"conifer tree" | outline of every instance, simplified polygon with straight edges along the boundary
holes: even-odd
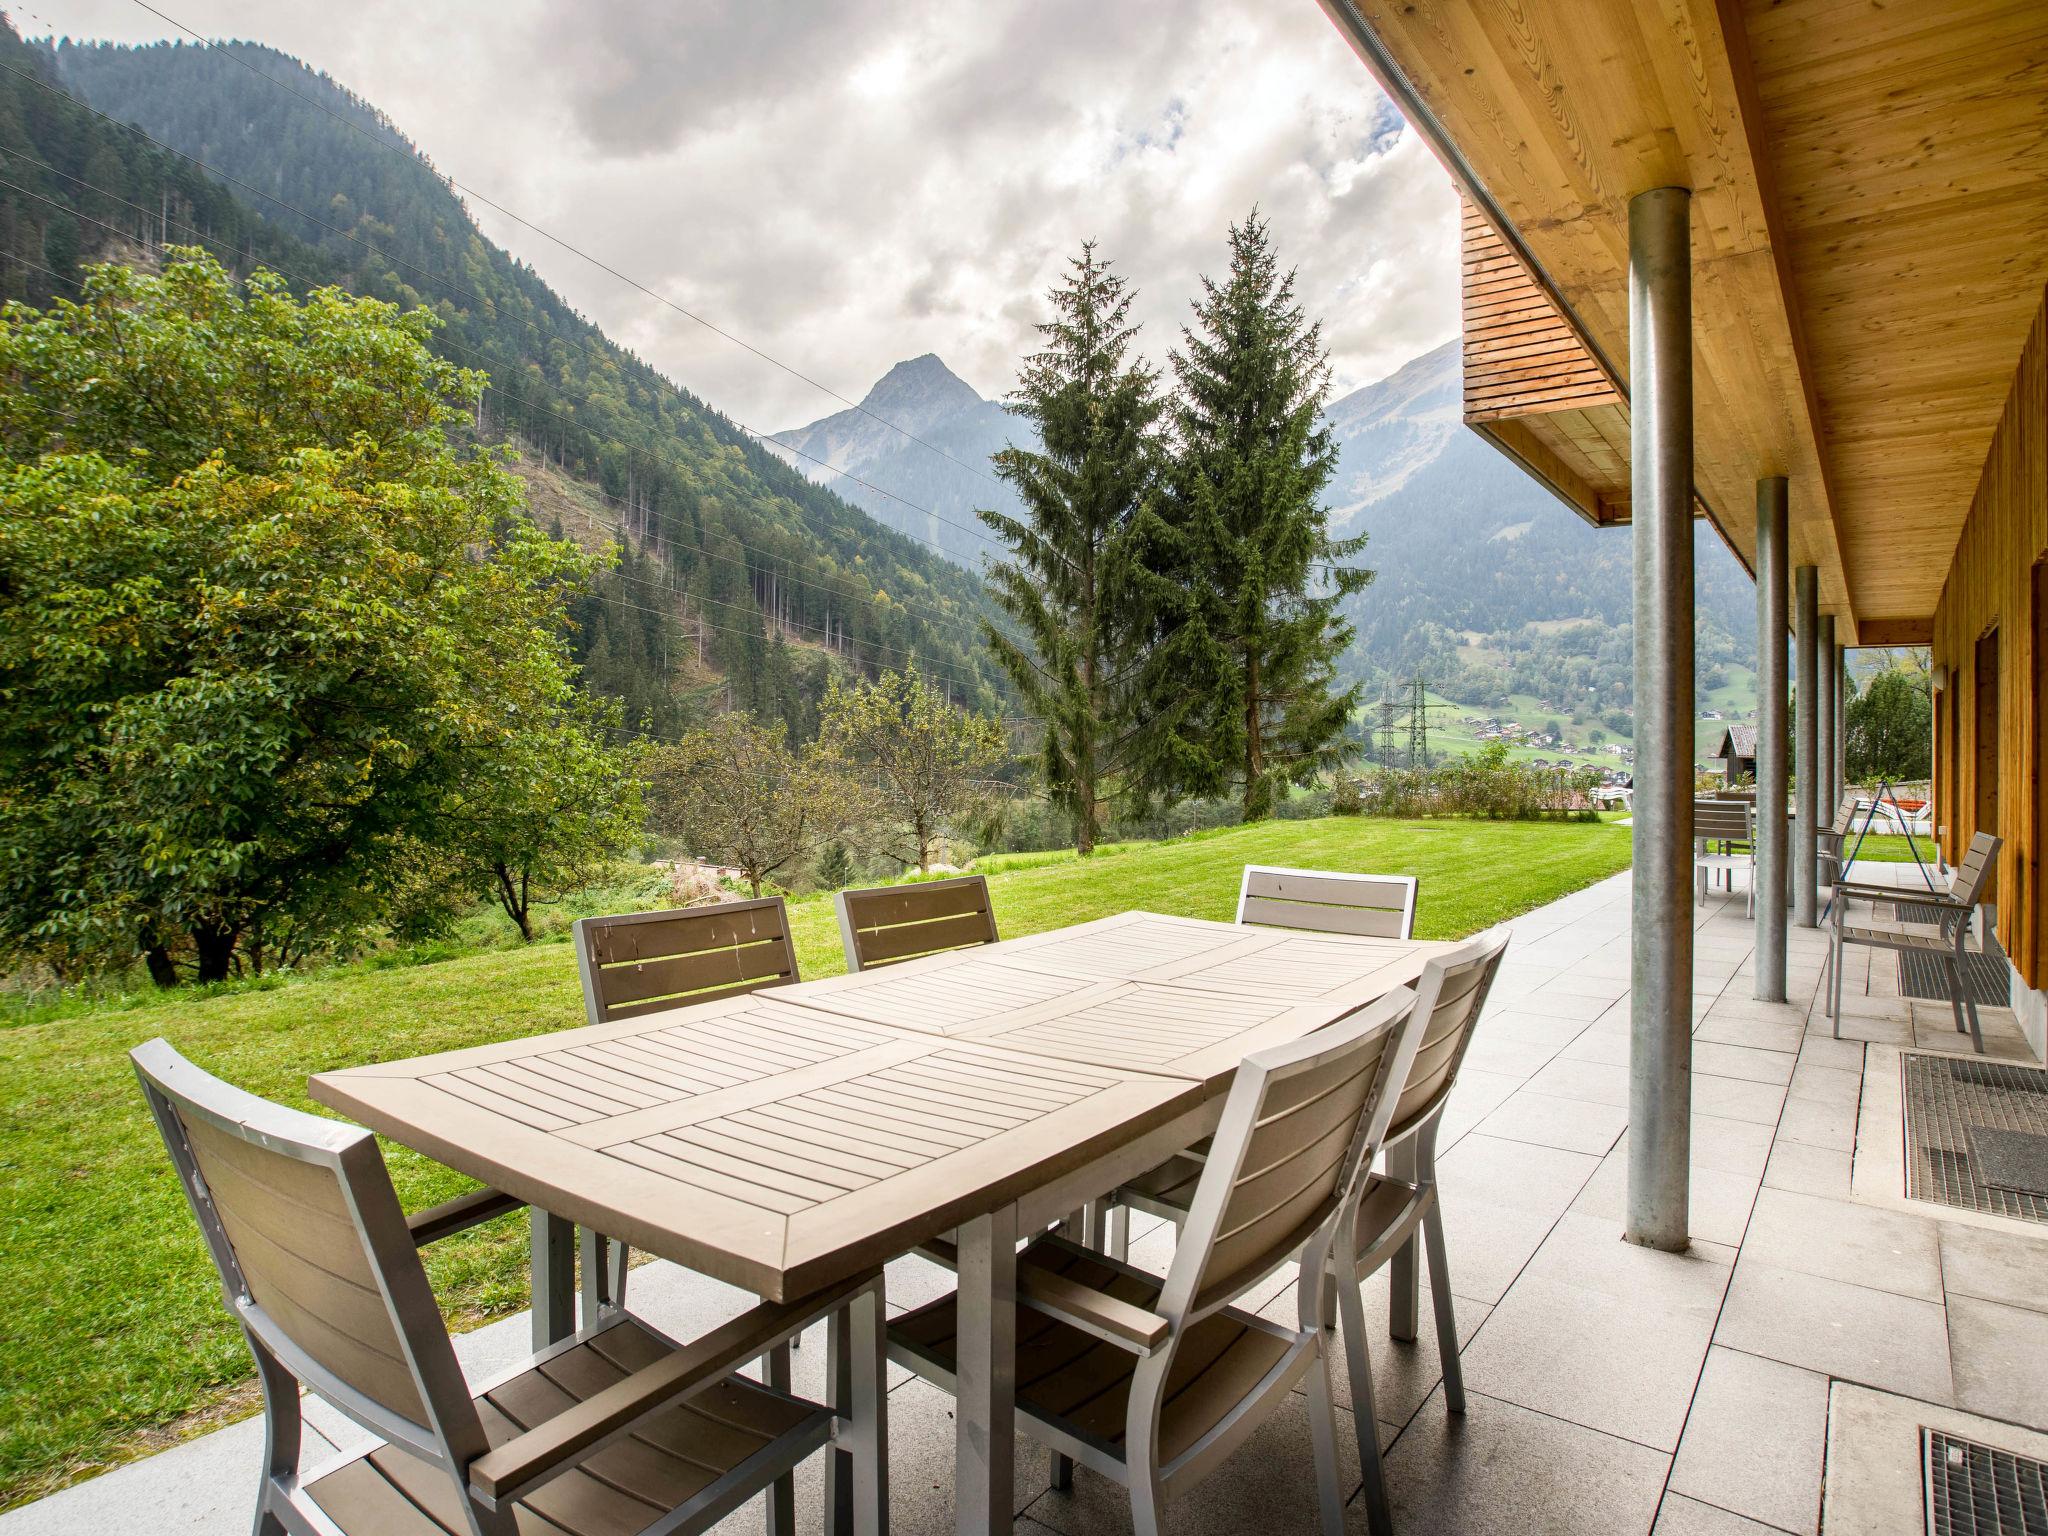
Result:
[[[984,622],[990,647],[1028,705],[1043,721],[1042,773],[1050,801],[1071,820],[1077,853],[1091,854],[1116,800],[1142,797],[1149,771],[1137,704],[1147,660],[1148,544],[1156,537],[1161,460],[1155,433],[1163,410],[1157,371],[1131,354],[1138,328],[1127,320],[1134,295],[1090,241],[1049,296],[1054,316],[1038,327],[1046,345],[1025,361],[1009,403],[1038,429],[1042,450],[1008,447],[993,457],[997,473],[1015,488],[1028,514],[1024,519],[985,509],[977,515],[1005,541],[1011,556],[992,565],[987,578],[997,604],[1017,622],[1017,636]]]
[[[1366,539],[1332,540],[1320,498],[1336,466],[1337,445],[1318,417],[1331,380],[1319,323],[1309,323],[1294,293],[1294,273],[1279,270],[1265,221],[1255,211],[1230,231],[1231,271],[1222,283],[1207,278],[1172,363],[1178,386],[1173,412],[1176,446],[1165,509],[1181,600],[1167,625],[1173,664],[1160,673],[1171,692],[1153,698],[1184,788],[1206,794],[1236,787],[1247,821],[1269,815],[1286,790],[1343,761],[1345,728],[1362,686],[1338,687],[1334,665],[1354,634],[1338,611],[1340,600],[1369,584],[1372,572],[1340,564],[1362,549]]]

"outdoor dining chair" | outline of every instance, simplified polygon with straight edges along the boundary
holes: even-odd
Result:
[[[1984,1051],[1977,1005],[1968,987],[1963,966],[1967,942],[1978,905],[1984,900],[1995,872],[2002,839],[1990,832],[1975,833],[1961,863],[1954,870],[1948,891],[1902,893],[1895,888],[1855,884],[1846,880],[1836,886],[1830,925],[1828,1008],[1835,1035],[1839,1038],[1844,951],[1852,945],[1939,957],[1948,986],[1957,1032],[1967,1032],[1978,1055]],[[1868,901],[1935,907],[1938,921],[1930,923],[1872,917],[1851,919],[1847,910],[1847,898],[1852,895]]]
[[[1307,1390],[1322,1528],[1332,1536],[1345,1528],[1328,1345],[1330,1256],[1391,1117],[1422,1035],[1414,994],[1406,987],[1335,1025],[1247,1057],[1237,1069],[1171,1265],[1162,1278],[1054,1234],[1036,1238],[1018,1258],[1014,1373],[1018,1427],[1053,1450],[1127,1487],[1137,1536],[1157,1536],[1165,1509],[1216,1468],[1304,1383]],[[889,1329],[891,1359],[949,1390],[955,1389],[961,1319],[956,1292],[899,1317]],[[1302,1265],[1296,1321],[1291,1327],[1230,1304],[1272,1272],[1299,1259]]]
[[[1405,1260],[1394,1268],[1389,1327],[1397,1339],[1415,1338],[1418,1306],[1407,1256],[1419,1231],[1425,1246],[1447,1411],[1463,1414],[1465,1399],[1436,1168],[1436,1145],[1443,1113],[1510,938],[1504,934],[1481,937],[1428,965],[1415,987],[1416,1015],[1424,1023],[1414,1060],[1403,1083],[1385,1134],[1386,1172],[1368,1173],[1349,1219],[1351,1238],[1337,1245],[1332,1264],[1362,1466],[1368,1470],[1368,1509],[1376,1532],[1391,1528],[1377,1485],[1378,1443],[1360,1285],[1399,1255]],[[1116,1199],[1134,1209],[1186,1224],[1213,1149],[1181,1155],[1117,1192]]]
[[[1370,874],[1356,874],[1249,864],[1243,870],[1235,922],[1245,924],[1370,937],[1410,938],[1412,934],[1418,886],[1414,877]]]
[[[679,1344],[620,1310],[475,1389],[465,1380],[417,1250],[434,1235],[402,1212],[374,1135],[364,1129],[279,1106],[210,1077],[158,1038],[131,1052],[141,1085],[257,1367],[265,1396],[267,1440],[255,1525],[256,1536],[506,1536],[540,1530],[586,1536],[700,1532],[775,1484],[787,1501],[791,1469],[820,1449],[851,1453],[856,1528],[879,1533],[886,1518],[882,1279],[874,1270],[793,1303],[765,1303],[688,1344]],[[850,1384],[837,1411],[736,1375],[741,1365],[846,1308]],[[302,1471],[302,1385],[380,1440]]]
[[[592,1025],[796,982],[800,979],[784,901],[779,896],[700,907],[582,918],[573,925],[573,937],[588,1021]],[[603,1308],[624,1306],[628,1266],[628,1245],[585,1230],[580,1236],[582,1285],[586,1318],[594,1318]]]
[[[972,875],[886,887],[839,891],[834,900],[849,973],[951,950],[996,942],[998,937],[985,877]]]

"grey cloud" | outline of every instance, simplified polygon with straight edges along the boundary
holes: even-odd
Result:
[[[299,55],[377,103],[448,172],[841,392],[856,397],[895,361],[931,349],[987,395],[1007,392],[1066,258],[1093,237],[1136,286],[1148,353],[1163,364],[1202,274],[1222,266],[1225,228],[1257,202],[1268,213],[1310,312],[1324,317],[1340,389],[1370,381],[1456,330],[1455,203],[1443,174],[1412,134],[1393,132],[1388,103],[1310,0],[1213,0],[1194,8],[1111,0],[610,0],[572,5],[565,0],[362,0],[343,8],[301,0],[183,0],[181,19],[211,34],[254,36]],[[781,428],[836,410],[835,402],[524,230],[487,217],[485,227],[609,332],[706,399],[755,426]],[[124,0],[46,0],[52,23],[81,35],[149,36],[162,25]]]

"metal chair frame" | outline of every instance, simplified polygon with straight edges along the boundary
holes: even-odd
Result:
[[[1975,915],[1993,881],[2003,840],[1992,833],[1978,832],[1955,871],[1948,892],[1906,891],[1845,881],[1838,885],[1831,915],[1827,982],[1828,1011],[1836,1038],[1840,1033],[1843,958],[1848,945],[1903,952],[1940,953],[1949,983],[1956,1030],[1969,1035],[1976,1054],[1985,1052],[1978,1007],[1967,987],[1962,964]],[[1939,915],[1936,924],[1897,922],[1886,926],[1850,924],[1847,919],[1848,897],[1871,901],[1933,906]]]
[[[302,1471],[302,1384],[380,1440],[444,1472],[472,1536],[517,1536],[515,1505],[538,1488],[637,1431],[645,1419],[708,1387],[818,1318],[847,1310],[854,1334],[849,1389],[838,1413],[771,1388],[758,1388],[809,1412],[793,1427],[646,1528],[643,1536],[702,1531],[756,1495],[781,1483],[780,1515],[771,1507],[771,1530],[789,1528],[788,1477],[805,1457],[833,1445],[852,1454],[856,1524],[862,1532],[886,1529],[886,1436],[881,1355],[884,1306],[879,1273],[872,1272],[795,1304],[766,1304],[694,1344],[680,1346],[637,1318],[630,1321],[675,1353],[608,1389],[605,1414],[579,1413],[593,1398],[493,1449],[476,1403],[481,1394],[630,1320],[617,1310],[474,1390],[465,1380],[417,1249],[468,1224],[433,1220],[446,1206],[407,1221],[373,1134],[359,1127],[297,1111],[244,1092],[208,1074],[157,1038],[130,1052],[141,1086],[222,1283],[225,1304],[243,1330],[262,1384],[266,1413],[266,1446],[254,1526],[256,1536],[349,1536],[310,1496],[308,1487],[379,1448],[345,1453],[308,1474]],[[298,1327],[257,1302],[189,1137],[194,1125],[332,1175],[423,1415],[417,1419],[344,1379],[301,1343]]]
[[[1328,1334],[1335,1303],[1328,1293],[1336,1245],[1346,1240],[1364,1177],[1385,1136],[1421,1039],[1423,1019],[1412,990],[1404,988],[1345,1019],[1293,1042],[1252,1054],[1238,1068],[1171,1266],[1163,1279],[1054,1237],[1041,1238],[1021,1256],[1017,1305],[1051,1315],[1134,1356],[1121,1447],[1018,1403],[1018,1425],[1062,1456],[1081,1463],[1128,1488],[1138,1536],[1157,1536],[1166,1506],[1222,1463],[1306,1377],[1323,1529],[1332,1536],[1344,1530]],[[1327,1194],[1269,1248],[1219,1278],[1207,1270],[1233,1213],[1233,1194],[1263,1171],[1244,1167],[1274,1090],[1311,1073],[1339,1083],[1377,1042],[1380,1051],[1348,1145],[1334,1171]],[[1195,1325],[1225,1312],[1234,1323],[1286,1340],[1286,1352],[1215,1424],[1171,1460],[1161,1460],[1159,1436],[1177,1349]],[[1063,1277],[1058,1285],[1034,1284],[1034,1257],[1063,1247],[1157,1289],[1154,1305],[1143,1307]],[[1297,1327],[1290,1329],[1230,1305],[1282,1265],[1301,1262]],[[891,1327],[891,1358],[950,1390],[954,1377],[944,1360],[924,1352]]]

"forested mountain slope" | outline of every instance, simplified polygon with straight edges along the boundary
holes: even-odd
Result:
[[[523,445],[530,476],[582,487],[565,509],[561,495],[536,497],[536,518],[584,538],[615,530],[632,553],[581,608],[579,644],[593,687],[624,697],[636,727],[669,733],[717,690],[808,735],[833,657],[868,670],[916,661],[964,701],[994,707],[1002,690],[975,628],[985,606],[978,580],[927,547],[891,531],[794,470],[732,422],[616,345],[477,229],[459,197],[381,113],[294,59],[261,46],[63,44],[39,54],[8,34],[0,147],[69,153],[72,199],[118,185],[146,212],[170,186],[153,239],[202,244],[238,266],[267,261],[297,281],[339,281],[355,291],[433,308],[445,322],[438,343],[448,356],[492,376],[478,431]],[[22,78],[39,57],[84,102],[203,162],[230,182],[223,191],[193,169]],[[14,225],[0,225],[0,249],[32,238]],[[146,214],[124,207],[116,225],[146,227]],[[56,123],[38,138],[33,116]],[[24,217],[10,201],[0,217]]]
[[[1627,530],[1589,527],[1461,423],[1459,346],[1455,340],[1330,405],[1325,415],[1340,444],[1340,465],[1330,493],[1334,532],[1371,535],[1364,559],[1379,575],[1349,608],[1360,635],[1351,657],[1358,671],[1376,682],[1422,674],[1445,695],[1479,706],[1507,693],[1579,698],[1597,688],[1599,711],[1627,704],[1631,690],[1632,540]],[[1697,651],[1702,678],[1748,665],[1754,619],[1754,587],[1710,526],[1696,525]]]

